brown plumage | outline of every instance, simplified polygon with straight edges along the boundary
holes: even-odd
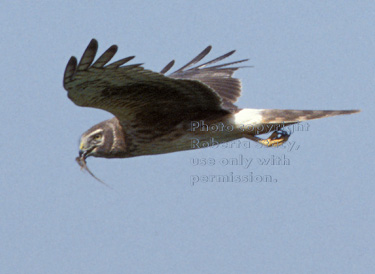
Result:
[[[248,59],[217,65],[216,63],[232,55],[235,51],[230,52],[203,64],[193,67],[211,51],[211,45],[205,49],[189,63],[169,75],[165,76],[174,64],[173,60],[158,73],[143,68],[141,64],[124,65],[135,57],[128,57],[107,65],[117,51],[117,46],[113,45],[94,62],[98,47],[97,41],[92,39],[78,64],[76,57],[71,57],[65,70],[63,84],[68,93],[68,97],[77,105],[102,109],[111,113],[116,117],[93,126],[82,135],[78,161],[82,167],[86,168],[85,159],[90,156],[110,158],[121,158],[164,153],[193,149],[191,140],[207,141],[213,138],[218,144],[244,137],[268,146],[280,145],[290,137],[283,131],[277,131],[284,126],[307,120],[358,112],[358,110],[342,110],[338,111],[243,109],[239,109],[234,105],[241,93],[241,80],[232,77],[233,73],[241,67],[234,66]],[[255,130],[266,125],[273,125],[272,131],[276,131],[267,139],[263,140],[254,135],[270,132]],[[222,125],[232,129],[215,131],[211,129]],[[245,124],[247,129],[253,128],[254,130],[243,130]]]

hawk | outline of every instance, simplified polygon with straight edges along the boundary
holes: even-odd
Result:
[[[266,146],[278,146],[288,140],[289,134],[281,128],[303,121],[359,112],[359,110],[294,110],[238,108],[234,105],[241,93],[241,80],[232,77],[234,72],[242,67],[234,65],[247,61],[247,59],[221,64],[216,63],[232,55],[236,51],[231,51],[210,61],[194,66],[210,52],[211,46],[206,48],[190,62],[169,75],[165,75],[174,64],[173,60],[158,73],[143,68],[141,64],[124,65],[135,57],[128,57],[107,65],[119,48],[114,44],[108,49],[94,62],[98,47],[98,41],[92,39],[78,64],[76,57],[71,57],[65,69],[63,85],[68,92],[68,97],[78,106],[102,109],[112,113],[115,117],[93,126],[81,136],[78,161],[82,167],[86,167],[86,158],[90,156],[109,158],[123,158],[167,153],[193,149],[192,140],[218,144],[241,138],[246,138]],[[257,135],[273,132],[267,139],[261,139]]]

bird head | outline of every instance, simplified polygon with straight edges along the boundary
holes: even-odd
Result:
[[[90,156],[99,157],[103,157],[110,158],[111,154],[112,146],[114,137],[113,136],[114,131],[113,124],[109,121],[104,121],[94,126],[82,134],[80,141],[79,152],[79,156],[81,159],[85,159]]]
[[[121,138],[124,135],[118,134],[119,130],[119,124],[117,119],[114,118],[109,120],[104,121],[94,126],[82,134],[80,141],[79,155],[76,160],[80,167],[88,172],[92,176],[97,180],[108,187],[110,187],[105,183],[94,175],[87,166],[86,162],[86,158],[90,156],[99,157],[104,157],[109,158],[116,157],[114,153],[113,146],[116,132]]]
[[[104,141],[105,138],[103,133],[103,129],[98,129],[98,130],[88,133],[90,134],[85,134],[81,136],[79,151],[79,156],[85,158],[89,157],[90,156],[95,156],[99,155],[103,147]]]

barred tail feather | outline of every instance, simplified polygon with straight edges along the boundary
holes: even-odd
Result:
[[[361,110],[287,110],[269,109],[265,109],[261,111],[262,121],[264,123],[294,123],[303,121],[323,118],[340,115],[357,113]]]

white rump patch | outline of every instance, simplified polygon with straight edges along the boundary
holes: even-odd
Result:
[[[234,115],[232,123],[237,127],[241,127],[251,125],[257,125],[262,123],[262,115],[263,109],[243,109]]]

